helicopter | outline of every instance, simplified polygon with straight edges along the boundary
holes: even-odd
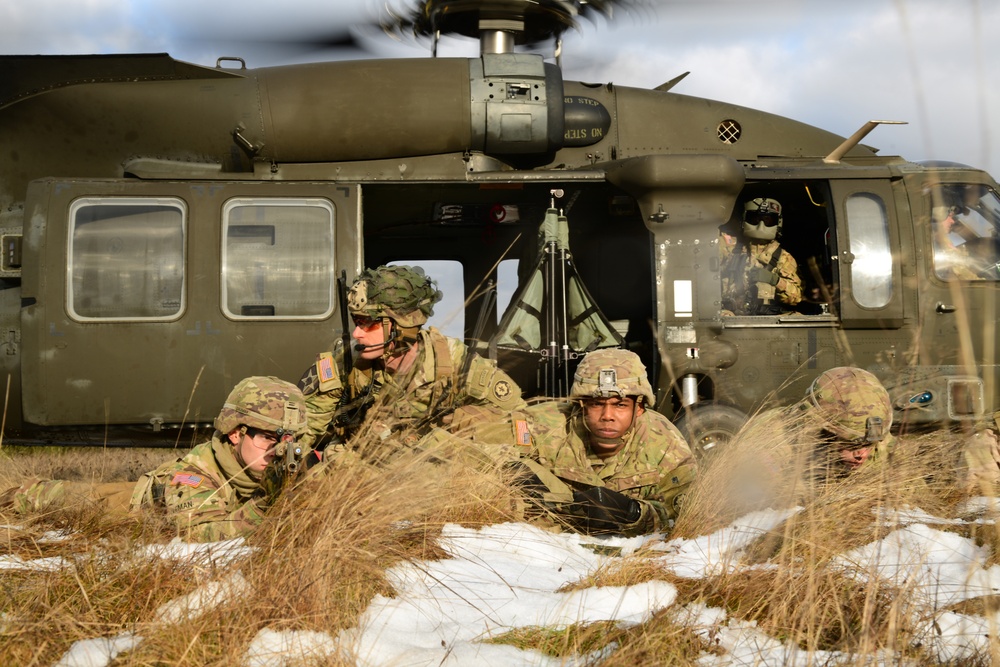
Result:
[[[510,372],[530,396],[564,393],[575,361],[594,345],[626,346],[641,355],[657,393],[656,409],[674,419],[701,453],[725,443],[762,404],[799,400],[814,377],[831,366],[858,365],[877,374],[891,394],[897,423],[909,427],[974,425],[997,408],[997,341],[993,332],[1000,282],[1000,194],[987,172],[956,163],[913,163],[861,143],[882,121],[867,122],[847,137],[760,110],[676,93],[680,76],[652,90],[564,79],[560,66],[522,48],[559,37],[583,16],[606,14],[615,3],[571,0],[425,0],[394,19],[396,27],[433,40],[452,34],[480,41],[481,54],[471,58],[369,59],[251,68],[239,57],[222,57],[211,68],[178,61],[165,54],[0,57],[0,142],[14,158],[0,164],[0,304],[6,383],[3,441],[132,444],[209,424],[230,386],[248,374],[295,378],[347,328],[336,290],[368,265],[449,262],[461,275],[465,339]],[[781,201],[784,213],[782,246],[797,259],[807,298],[795,308],[766,315],[728,315],[722,306],[720,231],[738,224],[745,202],[764,197]],[[566,272],[579,298],[543,296],[529,289],[535,271]],[[511,304],[501,311],[491,289],[514,281]],[[548,218],[564,220],[564,237],[539,235]],[[523,318],[539,304],[550,311],[531,328]],[[594,336],[579,340],[585,310]]]

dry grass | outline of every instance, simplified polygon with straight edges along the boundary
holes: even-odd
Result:
[[[94,507],[73,507],[34,517],[5,517],[21,526],[1,534],[8,552],[27,558],[65,557],[68,565],[50,572],[1,571],[0,664],[51,665],[76,641],[134,630],[144,642],[115,659],[114,665],[227,665],[239,663],[250,641],[262,628],[313,630],[331,634],[355,626],[375,595],[393,595],[385,570],[398,563],[442,557],[437,540],[445,523],[480,526],[517,519],[516,504],[503,471],[445,463],[414,455],[380,468],[358,463],[308,478],[281,499],[249,541],[257,550],[238,566],[248,591],[197,617],[167,624],[156,619],[160,606],[226,574],[204,564],[129,557],[137,545],[164,541],[173,533],[154,514],[115,518]],[[800,482],[807,471],[801,453],[770,431],[745,434],[706,468],[689,497],[675,534],[692,537],[715,531],[752,508],[798,504],[802,510],[773,531],[758,538],[742,559],[760,566],[699,580],[683,580],[665,571],[653,550],[614,560],[566,589],[596,586],[626,586],[663,579],[678,589],[677,603],[639,626],[625,627],[602,623],[556,628],[524,628],[490,639],[559,657],[603,651],[605,665],[632,665],[695,664],[699,657],[721,649],[679,620],[675,611],[689,604],[723,608],[729,617],[754,622],[764,633],[808,650],[840,650],[863,656],[881,648],[926,665],[931,660],[911,645],[913,617],[899,591],[846,576],[832,561],[836,555],[884,536],[892,525],[875,521],[875,511],[907,504],[947,516],[961,498],[954,490],[954,439],[941,434],[902,438],[890,463],[829,484]],[[3,484],[62,471],[83,479],[121,479],[177,454],[163,450],[115,452],[7,452],[0,476]],[[994,527],[966,531],[993,550],[1000,542]],[[761,465],[773,474],[762,490],[741,486],[749,479],[761,480]],[[47,531],[65,529],[70,539],[52,542]],[[355,664],[350,655],[317,664]],[[996,604],[985,598],[977,603],[986,611]],[[972,602],[955,611],[978,611]]]
[[[248,542],[257,549],[239,568],[251,591],[196,618],[169,624],[155,622],[158,607],[226,574],[204,565],[129,558],[135,545],[163,541],[173,532],[152,512],[135,517],[108,516],[97,506],[77,506],[26,517],[8,515],[2,519],[19,527],[6,529],[6,552],[23,558],[64,557],[68,565],[51,572],[0,571],[3,602],[0,624],[0,664],[53,664],[76,640],[112,636],[132,628],[144,638],[137,648],[121,656],[114,664],[238,665],[249,642],[261,628],[317,630],[335,635],[340,629],[353,627],[374,596],[394,594],[385,577],[386,569],[404,560],[434,559],[443,555],[436,541],[445,522],[477,526],[512,520],[512,494],[501,473],[428,462],[417,455],[383,469],[358,464],[304,479],[294,492],[285,494]],[[17,455],[2,477],[6,484],[21,482],[20,476],[41,476],[70,469],[74,455],[80,464],[71,474],[77,479],[102,479],[98,469],[118,480],[140,464],[143,471],[176,454],[167,452],[133,453],[129,461],[106,462],[102,453],[28,451]],[[48,541],[53,528],[71,536],[65,541]]]

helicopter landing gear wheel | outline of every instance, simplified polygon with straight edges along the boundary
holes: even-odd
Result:
[[[733,407],[716,403],[704,403],[684,410],[674,423],[687,440],[695,456],[702,461],[714,456],[728,444],[747,420],[747,415]]]

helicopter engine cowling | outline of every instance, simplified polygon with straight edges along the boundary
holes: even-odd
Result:
[[[278,162],[341,161],[479,151],[494,155],[550,154],[563,146],[563,82],[558,67],[529,54],[487,54],[475,59],[406,59],[290,66],[257,70],[261,105],[262,155]],[[250,128],[249,140],[257,139]]]

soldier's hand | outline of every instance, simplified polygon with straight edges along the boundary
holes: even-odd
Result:
[[[518,461],[512,461],[505,466],[515,474],[511,481],[519,490],[529,497],[537,499],[541,499],[543,495],[548,489],[542,480],[529,467]]]
[[[572,517],[575,527],[586,534],[619,533],[626,527],[637,522],[641,517],[641,505],[635,500],[619,492],[600,486],[592,486],[574,489],[573,494],[574,499]]]
[[[780,277],[777,272],[772,271],[764,267],[756,267],[750,271],[750,277],[752,282],[761,282],[773,286],[777,285]]]

